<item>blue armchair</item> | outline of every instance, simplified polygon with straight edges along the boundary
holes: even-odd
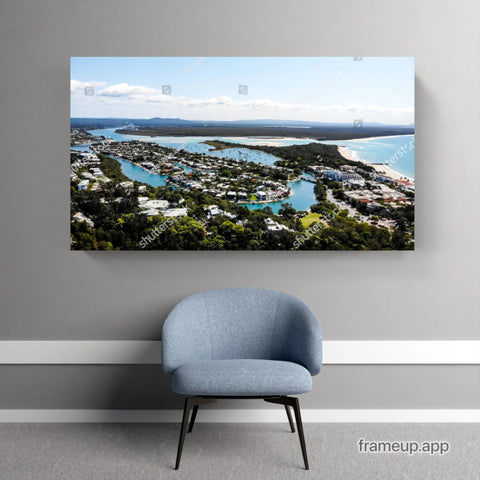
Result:
[[[298,398],[287,396],[308,392],[312,387],[312,376],[320,372],[322,361],[322,339],[320,325],[312,311],[300,300],[289,294],[265,289],[243,288],[226,288],[206,291],[194,294],[181,301],[171,312],[164,324],[162,334],[162,363],[165,373],[172,377],[172,390],[186,396],[175,469],[179,468],[186,433],[193,429],[199,405],[213,402],[220,398],[258,398],[268,402],[284,405],[291,430],[295,432],[290,406],[294,411],[305,467],[309,468]]]

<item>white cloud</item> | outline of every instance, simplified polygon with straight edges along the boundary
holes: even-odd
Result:
[[[105,88],[98,92],[98,95],[103,96],[121,97],[123,96],[127,97],[134,96],[145,96],[154,95],[160,93],[157,89],[147,87],[139,85],[130,85],[126,83],[121,83],[112,85]]]
[[[79,81],[71,78],[70,85],[70,91],[72,95],[85,95],[85,87],[92,87],[96,90],[106,87],[106,82],[102,81],[95,81],[87,82]]]
[[[292,103],[279,102],[269,99],[248,98],[235,99],[224,94],[214,97],[203,99],[163,94],[161,90],[140,85],[121,83],[107,86],[106,82],[82,82],[71,79],[72,116],[109,116],[147,118],[155,116],[170,116],[191,119],[220,120],[233,120],[263,118],[294,120],[307,120],[325,122],[351,122],[358,117],[367,122],[400,123],[413,123],[413,107],[398,108],[385,106],[351,103],[347,105],[323,105],[302,102]],[[85,86],[94,86],[95,96],[85,97]]]

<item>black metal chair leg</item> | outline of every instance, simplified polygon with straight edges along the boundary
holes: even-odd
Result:
[[[291,430],[292,433],[295,433],[295,428],[293,420],[291,415],[290,408],[289,406],[285,404],[285,408],[287,415],[289,423]]]
[[[188,426],[188,432],[191,432],[195,423],[196,417],[198,411],[199,405],[214,402],[220,397],[190,397],[185,399],[185,403],[176,460],[175,471],[179,468],[184,442]],[[273,397],[262,398],[266,402],[284,405],[292,432],[296,432],[289,407],[293,407],[302,453],[306,470],[309,470],[309,466],[305,441],[298,397],[279,396]],[[190,422],[189,421],[190,411],[193,410]]]
[[[302,422],[298,398],[291,398],[292,402],[292,406],[294,410],[300,442],[304,461],[306,470],[309,470],[309,466],[306,447]]]
[[[278,397],[270,397],[264,398],[264,401],[269,403],[273,403],[277,404],[284,405],[285,409],[288,419],[292,434],[293,433],[295,433],[295,428],[293,420],[291,414],[290,410],[290,406],[293,406],[292,402],[292,398],[287,396],[282,396]]]
[[[187,427],[188,419],[190,411],[194,402],[195,398],[191,397],[185,399],[185,403],[182,421],[181,431],[178,446],[176,462],[175,466],[175,470],[178,470],[180,463]]]
[[[215,402],[217,399],[215,398],[203,397],[189,397],[185,399],[185,403],[183,415],[180,435],[175,466],[175,470],[179,469],[180,462],[185,438],[187,431],[187,424],[188,426],[188,431],[191,432],[193,428],[198,410],[199,405],[211,403]],[[188,422],[190,412],[193,408],[192,416],[190,422]]]
[[[292,431],[294,431],[293,422],[290,414],[289,407],[292,407],[294,411],[301,448],[305,466],[305,470],[309,470],[309,466],[306,447],[302,422],[299,403],[298,398],[285,396],[281,396],[279,397],[274,397],[264,398],[264,401],[271,403],[280,404],[285,406],[289,420]]]
[[[194,405],[190,422],[189,427],[187,433],[191,433],[193,429],[195,422],[199,406],[200,405]]]

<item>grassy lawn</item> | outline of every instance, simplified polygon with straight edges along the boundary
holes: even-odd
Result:
[[[313,222],[317,222],[319,221],[321,217],[319,213],[311,213],[309,214],[300,220],[305,228],[309,227]]]

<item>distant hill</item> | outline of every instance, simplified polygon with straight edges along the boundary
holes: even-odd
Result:
[[[378,129],[384,131],[394,129],[395,132],[409,133],[413,133],[413,125],[387,125],[379,123],[364,122],[362,128],[354,128],[351,123],[332,123],[308,121],[265,119],[225,121],[217,121],[187,120],[179,118],[166,118],[156,117],[149,119],[119,118],[81,118],[71,118],[71,128],[97,129],[102,128],[127,128],[132,131],[135,127],[142,129],[154,129],[157,127],[170,128],[174,127],[179,128],[192,128],[199,129],[224,128],[228,129],[241,128],[259,128],[266,129],[275,128],[323,131],[334,129],[359,131],[363,128],[369,128]],[[302,136],[310,135],[304,131]],[[269,130],[266,134],[273,134]],[[388,133],[391,134],[402,134],[400,133]]]
[[[142,119],[120,118],[71,118],[71,128],[84,128],[88,129],[101,128],[119,128],[127,126],[149,127],[160,126],[171,126],[176,127],[189,125],[193,124],[190,121],[178,118],[162,118]],[[195,122],[199,125],[203,124],[200,122]]]

